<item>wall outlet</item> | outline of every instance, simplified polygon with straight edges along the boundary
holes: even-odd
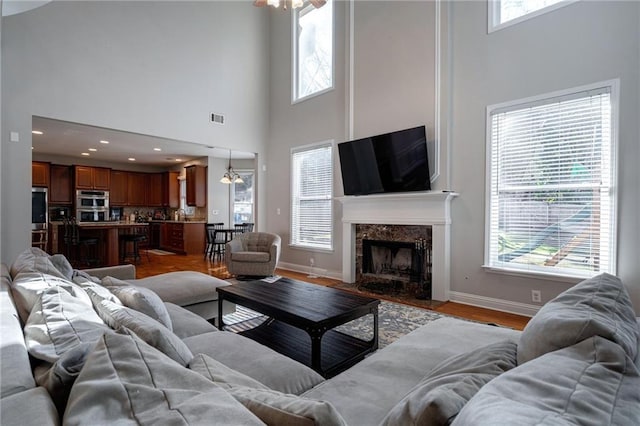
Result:
[[[532,290],[531,293],[532,302],[541,302],[541,294],[540,290]]]

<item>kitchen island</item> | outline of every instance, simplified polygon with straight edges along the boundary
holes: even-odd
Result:
[[[119,234],[140,233],[148,234],[149,223],[114,222],[110,221],[106,222],[78,223],[81,238],[93,237],[98,238],[97,256],[100,266],[114,266],[120,264],[120,251]],[[64,240],[65,230],[63,222],[51,222],[52,235],[51,238],[52,244],[51,253],[62,253],[73,258],[79,257],[74,255],[77,247],[67,247]]]
[[[153,221],[152,226],[159,226],[159,248],[165,250],[181,254],[203,254],[205,246],[205,221],[178,221],[166,220],[164,221]]]

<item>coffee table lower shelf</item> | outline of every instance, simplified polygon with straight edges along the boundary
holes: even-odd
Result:
[[[312,366],[311,359],[311,339],[308,333],[303,330],[274,319],[269,319],[259,326],[239,333],[269,347],[286,356],[308,366]],[[321,371],[317,371],[326,378],[333,377],[363,359],[368,354],[375,350],[373,341],[365,341],[334,330],[329,330],[323,335],[321,343]]]

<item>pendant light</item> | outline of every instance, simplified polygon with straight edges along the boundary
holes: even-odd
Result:
[[[222,178],[221,177],[220,182],[224,184],[239,183],[244,183],[244,182],[240,175],[234,171],[231,165],[231,156],[232,152],[229,149],[229,158],[228,167]]]

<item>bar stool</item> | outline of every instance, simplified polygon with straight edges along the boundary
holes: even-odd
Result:
[[[98,256],[98,249],[99,237],[80,237],[80,229],[74,217],[72,219],[64,221],[64,227],[65,231],[63,239],[65,246],[65,254],[68,260],[73,264],[78,262],[86,264],[88,266],[97,266],[100,264],[100,260]],[[79,259],[74,256],[71,256],[71,249],[75,247],[75,253],[79,252]]]
[[[142,234],[138,228],[133,228],[132,232],[119,235],[120,249],[120,259],[122,264],[127,257],[132,257],[135,265],[141,260],[140,251],[140,246],[146,244],[148,240],[146,233],[142,232]],[[149,254],[147,249],[147,258],[150,262]],[[148,230],[145,226],[144,231]]]

